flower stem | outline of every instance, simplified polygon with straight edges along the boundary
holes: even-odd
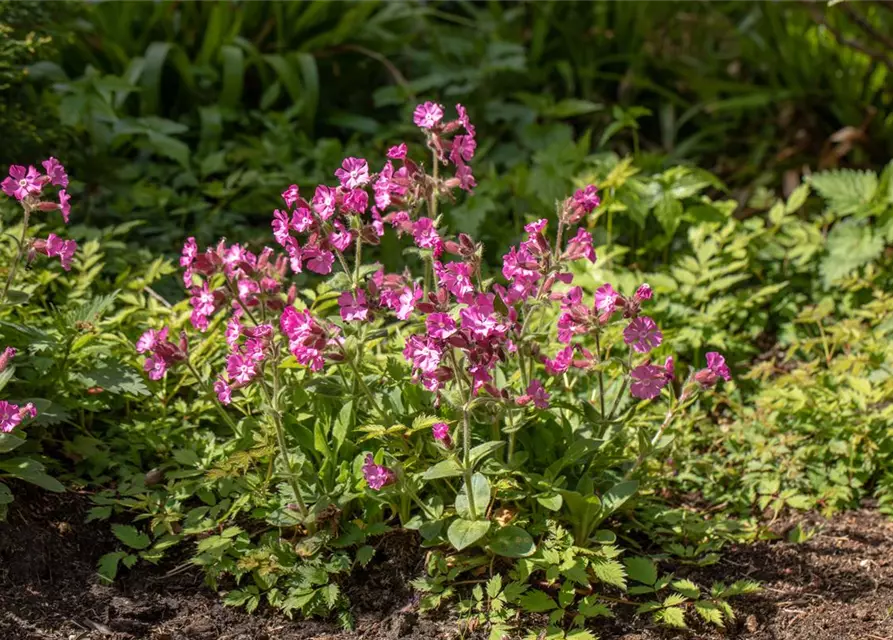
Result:
[[[604,383],[603,376],[603,372],[601,367],[602,359],[602,354],[600,344],[600,331],[595,331],[596,349],[596,353],[599,365],[598,378],[600,401],[600,411],[602,419],[604,420],[606,416],[605,409]]]
[[[6,303],[9,289],[13,281],[17,271],[18,265],[23,255],[25,243],[31,211],[29,206],[23,204],[24,212],[22,226],[22,232],[18,244],[17,254],[12,264],[0,298],[1,303]]]
[[[214,391],[209,381],[204,380],[192,363],[187,358],[184,362],[186,366],[199,383],[201,385],[205,387],[205,391],[210,394],[213,399]],[[232,429],[238,435],[238,427],[229,415],[220,405],[218,401],[212,399],[212,403],[215,409],[224,420]]]

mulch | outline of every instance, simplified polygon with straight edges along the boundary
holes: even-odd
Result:
[[[350,640],[362,638],[368,640],[482,638],[482,629],[472,634],[448,607],[432,616],[417,614],[418,594],[414,594],[408,580],[422,574],[424,558],[409,534],[383,536],[371,565],[345,583],[357,627],[346,633],[334,621],[292,620],[264,608],[252,614],[222,604],[220,595],[205,587],[198,570],[175,570],[176,564],[137,567],[109,585],[102,582],[94,571],[98,557],[118,547],[105,522],[84,523],[90,499],[80,494],[19,493],[21,499],[12,505],[6,523],[0,523],[0,639],[5,640]],[[761,593],[733,601],[738,620],[722,631],[699,626],[683,632],[652,627],[646,618],[619,611],[616,619],[600,623],[591,630],[602,640],[665,640],[671,638],[765,640],[893,640],[893,523],[870,508],[841,514],[829,520],[811,513],[797,518],[805,527],[819,527],[818,535],[799,545],[779,541],[725,548],[719,564],[694,570],[689,577],[704,584],[748,578],[762,583]]]

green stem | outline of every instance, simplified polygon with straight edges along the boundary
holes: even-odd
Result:
[[[470,458],[470,423],[468,402],[463,407],[463,461],[466,491],[470,513],[473,520],[477,520],[477,513],[472,482],[472,468]]]
[[[29,206],[23,204],[24,212],[22,226],[22,232],[18,244],[17,254],[11,266],[2,294],[2,303],[6,303],[9,290],[17,271],[18,265],[21,260],[24,250],[31,210]]]
[[[600,411],[602,419],[604,420],[606,416],[605,409],[605,402],[604,387],[603,372],[601,367],[602,361],[602,354],[600,344],[600,331],[595,331],[596,349],[596,354],[599,367],[598,376],[599,391],[600,397]]]
[[[209,381],[204,380],[192,363],[187,358],[184,362],[186,366],[201,386],[205,387],[205,392],[207,393],[213,398],[215,394],[213,387]],[[212,399],[212,404],[227,424],[231,427],[234,432],[238,434],[238,429],[235,423],[229,415],[220,405],[218,401]]]

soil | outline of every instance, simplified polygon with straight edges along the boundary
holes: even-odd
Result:
[[[222,605],[220,595],[204,587],[199,572],[172,564],[156,567],[140,567],[121,576],[113,585],[102,584],[95,572],[97,558],[118,546],[106,523],[84,523],[90,500],[79,494],[56,495],[37,491],[23,495],[11,507],[7,523],[0,523],[0,640],[310,640],[371,640],[476,638],[449,611],[433,616],[418,616],[415,596],[407,581],[421,573],[423,558],[410,534],[384,536],[369,567],[345,585],[357,623],[355,631],[345,632],[329,621],[292,621],[275,612],[262,610],[251,615]],[[744,577],[761,582],[764,591],[732,602],[739,619],[723,631],[699,627],[683,632],[654,628],[642,617],[620,616],[591,630],[602,640],[664,640],[672,638],[763,640],[893,640],[893,523],[871,509],[840,514],[829,521],[812,514],[797,519],[806,527],[819,527],[817,535],[806,543],[766,542],[726,549],[719,564],[693,571],[689,577],[704,584],[719,580],[729,583]]]

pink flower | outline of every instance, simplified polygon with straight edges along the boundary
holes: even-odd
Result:
[[[15,348],[10,347],[6,347],[0,355],[0,372],[4,371],[8,366],[10,362],[15,356],[17,352]]]
[[[450,154],[450,159],[455,165],[459,166],[466,162],[470,161],[473,157],[476,149],[476,142],[474,137],[466,135],[457,135],[452,142],[452,148]]]
[[[635,299],[640,302],[651,299],[653,295],[653,291],[650,286],[646,282],[637,289],[634,295]]]
[[[369,180],[369,173],[367,161],[361,158],[349,157],[342,162],[342,167],[335,172],[335,175],[339,180],[342,186],[347,189],[353,189],[365,185]]]
[[[59,199],[59,208],[62,215],[63,219],[66,224],[69,222],[70,210],[70,196],[65,189],[60,190],[58,195]]]
[[[702,388],[708,388],[713,386],[718,382],[720,378],[727,381],[731,380],[731,374],[723,356],[716,352],[708,352],[706,355],[707,367],[695,373],[694,378]]]
[[[507,280],[514,281],[518,279],[530,282],[536,282],[540,279],[539,264],[536,259],[530,252],[527,247],[522,243],[521,247],[511,247],[509,252],[503,256],[502,274]]]
[[[168,362],[162,357],[155,354],[148,357],[144,363],[144,371],[147,372],[150,379],[156,381],[164,377],[168,368]]]
[[[467,114],[467,112],[463,105],[457,103],[455,106],[458,116],[458,122],[464,127],[466,131],[469,135],[474,136],[475,134],[475,127],[471,124]]]
[[[414,123],[421,128],[426,129],[431,129],[435,126],[442,120],[444,113],[443,108],[438,104],[429,101],[419,105],[414,109],[413,119]]]
[[[591,234],[582,228],[578,228],[576,236],[569,241],[564,257],[569,260],[577,260],[584,257],[594,263],[596,260],[596,253],[594,249]]]
[[[292,184],[284,191],[281,195],[287,207],[291,208],[298,200],[300,198],[299,189],[298,185]]]
[[[222,377],[218,377],[214,384],[214,390],[220,403],[224,405],[230,405],[232,398],[232,388]]]
[[[354,292],[346,291],[340,294],[337,300],[340,308],[340,315],[342,319],[347,322],[364,321],[367,319],[369,310],[367,304],[365,293],[363,290],[359,289]]]
[[[231,349],[235,347],[239,340],[242,334],[242,326],[238,318],[234,317],[231,317],[228,322],[225,331],[225,339],[228,345]]]
[[[449,314],[443,313],[430,313],[426,319],[426,324],[427,334],[431,337],[438,340],[445,340],[455,334],[457,330],[455,321]]]
[[[42,162],[44,168],[53,185],[68,187],[68,177],[63,166],[58,160],[51,156],[49,159]]]
[[[550,395],[545,389],[542,383],[538,380],[532,380],[528,386],[524,395],[520,396],[516,399],[516,403],[520,406],[524,406],[528,404],[532,401],[535,407],[542,409],[548,408],[549,404]]]
[[[290,229],[299,233],[305,232],[313,226],[314,218],[309,208],[304,207],[300,207],[292,212],[291,218],[289,224]]]
[[[138,353],[144,353],[154,351],[159,344],[166,341],[169,329],[166,327],[158,331],[151,329],[145,331],[137,341],[136,344],[136,349]]]
[[[283,312],[280,318],[280,327],[289,340],[289,349],[300,364],[307,366],[313,371],[319,371],[324,365],[323,351],[327,344],[327,338],[325,332],[316,322],[307,310],[300,312],[289,306]]]
[[[433,438],[449,449],[452,445],[449,426],[445,423],[441,422],[433,425],[432,430]]]
[[[597,311],[603,315],[610,315],[616,310],[620,295],[613,288],[610,284],[605,284],[598,288],[595,293],[595,306]]]
[[[351,230],[345,228],[341,222],[337,221],[334,224],[334,230],[329,235],[329,240],[335,248],[342,252],[343,252],[353,243],[353,235]]]
[[[415,309],[416,304],[423,294],[423,290],[414,284],[404,288],[397,299],[397,305],[395,309],[395,314],[399,320],[407,320]]]
[[[24,199],[27,195],[40,192],[42,188],[39,172],[31,165],[27,170],[24,166],[18,165],[12,165],[9,170],[9,177],[3,180],[0,186],[4,192],[10,197],[14,197],[18,200]]]
[[[335,213],[337,200],[337,194],[336,190],[324,185],[318,185],[315,191],[315,194],[312,200],[312,205],[313,209],[321,219],[326,220],[330,218]]]
[[[623,331],[624,341],[626,344],[631,345],[634,350],[641,353],[646,353],[660,345],[662,341],[662,333],[652,318],[646,316],[642,316],[633,319]]]
[[[665,376],[668,382],[672,382],[674,378],[674,360],[672,356],[668,356],[665,361],[664,368]]]
[[[0,400],[0,432],[5,433],[10,433],[21,423],[22,417],[19,410],[19,406],[8,402],[4,400]]]
[[[364,213],[368,207],[368,194],[365,190],[357,188],[350,191],[345,195],[343,203],[346,210],[360,214]]]
[[[274,238],[280,245],[285,246],[288,241],[290,229],[288,212],[277,209],[273,213],[273,219],[271,224],[273,231]]]
[[[181,253],[179,264],[184,268],[183,279],[184,286],[188,288],[192,287],[193,265],[198,255],[198,247],[194,237],[189,237],[184,244]]]
[[[478,294],[472,303],[460,310],[461,327],[471,334],[477,340],[487,340],[491,338],[502,338],[508,329],[494,312],[494,294]]]
[[[630,387],[631,394],[636,397],[642,399],[652,399],[660,395],[661,390],[668,384],[665,368],[646,363],[636,367],[629,373],[632,380]]]
[[[439,247],[442,243],[440,238],[434,225],[434,221],[426,217],[421,217],[413,225],[413,235],[415,244],[421,248],[430,248],[434,249]]]
[[[326,275],[331,273],[332,267],[334,260],[334,255],[331,251],[321,250],[312,246],[306,246],[302,252],[302,256],[308,269],[313,272],[322,275]]]
[[[237,353],[230,355],[227,359],[227,364],[226,369],[230,380],[238,384],[243,385],[249,383],[257,374],[257,366],[255,360]]]
[[[399,144],[388,149],[387,153],[387,157],[391,159],[404,159],[407,154],[407,146],[404,142]]]
[[[362,470],[365,480],[370,488],[377,491],[390,484],[396,483],[396,476],[393,471],[384,466],[375,464],[372,454],[368,454],[365,459]]]
[[[573,356],[574,350],[572,346],[567,346],[556,354],[555,358],[551,360],[545,357],[543,361],[547,373],[554,376],[560,375],[568,370],[573,360]]]
[[[547,225],[547,219],[540,219],[524,226],[524,230],[528,233],[528,241],[532,242],[536,241],[536,237],[542,233]]]
[[[434,271],[440,285],[445,288],[461,302],[466,302],[472,299],[474,292],[474,288],[471,281],[471,268],[467,263],[461,262],[451,262],[444,265],[438,261],[434,261]]]
[[[598,189],[593,185],[588,185],[584,188],[576,191],[573,196],[573,202],[586,213],[590,213],[600,205],[600,198],[598,194]]]
[[[46,240],[39,240],[35,241],[33,246],[36,251],[50,257],[58,256],[63,267],[66,271],[70,271],[73,257],[77,249],[77,243],[73,240],[65,240],[51,233]]]
[[[426,338],[416,335],[411,335],[406,343],[403,353],[404,357],[412,363],[413,367],[418,369],[422,372],[428,374],[434,373],[440,365],[442,354],[442,349],[433,338]]]
[[[456,171],[456,178],[458,179],[460,188],[470,193],[476,185],[476,182],[471,169],[470,165],[461,165]]]

